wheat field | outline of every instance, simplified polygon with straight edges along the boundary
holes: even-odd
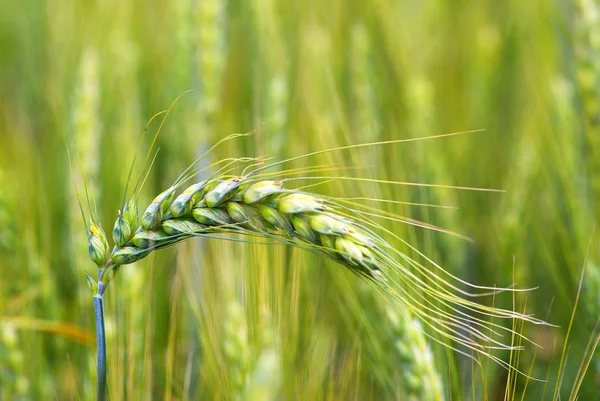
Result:
[[[374,0],[282,2],[267,0],[88,1],[0,1],[0,400],[93,400],[97,394],[95,311],[85,273],[96,279],[97,267],[89,258],[87,225],[91,211],[112,245],[113,228],[139,170],[128,177],[135,157],[139,166],[148,153],[152,166],[137,196],[140,218],[156,196],[169,188],[199,156],[211,151],[191,169],[198,174],[181,188],[222,175],[227,179],[281,160],[264,178],[273,194],[282,187],[311,193],[309,215],[278,217],[280,209],[295,214],[299,199],[290,204],[245,202],[243,193],[207,203],[220,211],[195,209],[167,227],[191,238],[121,266],[108,283],[104,299],[109,400],[594,400],[600,391],[599,322],[600,310],[600,137],[600,4],[597,0],[459,1],[426,0],[421,2]],[[382,237],[401,257],[407,280],[376,285],[369,254],[391,261],[355,238],[345,225],[351,219],[367,225],[375,218]],[[491,295],[469,298],[479,307],[419,282],[443,270],[460,280],[455,289],[460,295],[478,285]],[[266,237],[191,235],[193,224],[215,225],[211,219],[226,209],[225,224],[239,224]],[[438,320],[427,320],[434,310],[461,320],[462,336],[444,337]],[[504,346],[481,353],[473,344],[497,335]],[[219,169],[235,159],[244,166],[234,172]],[[153,145],[163,114],[178,97]],[[505,312],[474,320],[476,310]],[[138,234],[136,249],[148,249],[147,237]],[[125,247],[135,233],[129,232],[118,242]],[[337,215],[322,214],[335,201]],[[212,146],[235,133],[247,135]],[[275,242],[274,228],[289,236]]]

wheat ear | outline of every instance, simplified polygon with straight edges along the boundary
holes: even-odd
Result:
[[[123,225],[125,213],[117,220],[113,237],[117,246],[109,257],[112,265],[117,266],[132,263],[146,256],[153,250],[163,248],[193,236],[218,236],[229,233],[239,233],[257,235],[293,244],[320,253],[341,263],[356,273],[373,278],[380,278],[380,265],[376,257],[376,244],[366,231],[335,211],[324,199],[299,191],[284,189],[281,181],[259,181],[243,177],[216,179],[204,181],[191,186],[175,199],[175,188],[171,188],[157,196],[144,213],[137,229],[124,237],[122,227],[135,225],[133,218]]]
[[[180,179],[172,186],[157,196],[138,221],[134,206],[124,208],[115,224],[113,236],[116,246],[110,255],[104,252],[109,247],[93,235],[89,238],[99,246],[99,252],[90,252],[96,262],[105,261],[105,273],[114,273],[118,267],[140,260],[155,250],[167,247],[194,236],[212,237],[232,239],[231,234],[244,234],[249,236],[278,241],[300,247],[332,259],[375,284],[388,295],[398,300],[418,318],[438,334],[472,350],[484,353],[503,365],[501,360],[486,353],[486,349],[513,349],[493,338],[506,328],[499,325],[490,326],[485,317],[493,315],[499,318],[516,318],[540,324],[544,322],[516,312],[483,306],[466,298],[472,295],[461,290],[439,274],[419,264],[387,243],[375,230],[394,236],[393,232],[387,231],[370,217],[376,214],[359,209],[353,209],[333,199],[293,189],[284,189],[282,181],[267,180],[251,174],[247,176],[220,176],[194,184],[177,196],[177,190],[186,179]],[[421,275],[414,274],[413,269],[419,271]]]
[[[283,242],[330,258],[376,286],[390,300],[399,302],[431,331],[423,331],[429,338],[470,357],[472,351],[485,355],[508,369],[516,368],[488,352],[493,349],[509,350],[522,349],[502,342],[503,332],[529,340],[520,334],[500,324],[488,322],[490,316],[500,319],[516,319],[538,324],[547,324],[529,315],[479,304],[468,298],[498,293],[499,289],[473,285],[450,274],[394,233],[377,222],[382,219],[442,230],[350,201],[317,195],[295,188],[284,188],[282,179],[290,183],[297,179],[334,180],[351,180],[380,184],[429,186],[433,185],[332,176],[290,177],[300,174],[323,172],[332,169],[321,166],[279,172],[278,181],[271,178],[275,175],[264,171],[285,163],[326,152],[409,141],[413,139],[347,146],[314,152],[265,165],[245,174],[250,167],[264,163],[264,159],[224,159],[206,167],[222,166],[211,178],[192,185],[179,194],[182,185],[201,172],[193,170],[199,161],[221,142],[249,134],[234,134],[221,140],[187,168],[171,186],[156,197],[139,218],[136,199],[146,178],[139,174],[130,202],[125,203],[125,198],[112,232],[115,246],[111,252],[104,232],[93,218],[89,225],[88,245],[90,256],[99,268],[98,282],[89,279],[90,286],[97,292],[93,300],[102,304],[104,288],[121,266],[140,260],[155,250],[168,247],[188,238],[198,236],[242,241],[239,234],[249,236],[248,242]],[[426,261],[424,265],[390,245],[382,236],[388,236],[404,244]],[[98,314],[99,363],[104,362],[101,319]],[[240,175],[230,174],[240,163],[252,163]],[[452,133],[423,139],[441,138],[463,133]],[[448,188],[468,190],[475,188],[442,186]],[[475,289],[476,293],[467,292],[460,287]],[[513,289],[502,289],[502,291],[525,291]],[[160,127],[153,141],[154,146]],[[143,167],[149,160],[149,152]]]

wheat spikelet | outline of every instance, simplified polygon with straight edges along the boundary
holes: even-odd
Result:
[[[386,312],[394,340],[394,356],[401,362],[399,373],[402,377],[405,388],[410,399],[427,400],[435,401],[444,399],[441,378],[436,370],[432,351],[420,327],[420,322],[416,319],[405,309],[388,306]]]
[[[14,399],[25,398],[29,393],[30,387],[30,383],[28,379],[23,373],[26,369],[24,354],[22,350],[19,346],[19,336],[14,326],[8,323],[2,325],[2,329],[0,333],[0,397],[3,399]]]
[[[400,399],[436,401],[445,399],[442,375],[438,370],[430,342],[423,331],[421,322],[406,308],[401,305],[387,302],[371,290],[369,283],[361,282],[351,285],[351,281],[339,280],[342,292],[346,294],[345,304],[361,306],[359,311],[352,307],[340,310],[349,324],[348,331],[358,329],[361,340],[361,359],[369,380],[375,387],[375,393],[382,393],[382,398],[395,398],[399,393],[406,396]]]
[[[195,23],[198,28],[196,40],[197,45],[198,69],[198,77],[201,87],[202,97],[201,112],[206,120],[205,123],[210,123],[214,115],[218,108],[221,87],[220,80],[225,62],[224,24],[226,17],[226,8],[223,2],[215,0],[206,0],[198,3],[194,18]]]
[[[276,325],[272,313],[268,308],[260,309],[260,323],[256,326],[258,338],[256,346],[250,349],[251,354],[246,367],[245,381],[239,399],[250,400],[254,399],[267,400],[275,400],[281,397],[282,366],[281,355],[282,351],[279,344]]]
[[[233,299],[225,310],[223,335],[221,339],[221,345],[228,370],[228,378],[231,394],[240,394],[245,386],[250,366],[250,350],[248,342],[247,322],[241,304]]]
[[[102,128],[98,117],[100,110],[100,99],[99,58],[97,52],[92,46],[83,51],[80,58],[77,84],[72,96],[73,104],[70,111],[71,117],[71,133],[77,145],[78,154],[81,161],[80,166],[83,176],[91,178],[92,182],[96,182],[99,161],[97,150],[100,146]],[[77,253],[82,250],[85,239],[78,235],[81,219],[78,200],[72,187],[70,195],[71,200],[70,219],[72,235],[74,239],[71,252],[74,260],[81,256]],[[95,188],[91,183],[90,188],[92,192]],[[91,256],[93,260],[97,259],[97,255]]]

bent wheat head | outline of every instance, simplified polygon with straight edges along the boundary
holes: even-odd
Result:
[[[394,233],[378,223],[378,219],[411,224],[412,220],[354,202],[310,193],[296,188],[285,188],[283,184],[293,175],[329,170],[320,166],[279,172],[279,180],[273,180],[273,173],[264,173],[266,169],[302,158],[330,151],[378,144],[363,144],[320,151],[265,165],[245,174],[250,167],[263,164],[265,159],[245,158],[220,160],[206,168],[223,165],[212,177],[192,185],[179,194],[181,186],[200,172],[192,170],[213,148],[225,141],[250,134],[234,134],[220,141],[188,167],[171,186],[155,198],[139,218],[137,200],[141,175],[139,175],[130,201],[123,203],[112,232],[115,245],[111,253],[104,232],[93,219],[89,227],[89,251],[93,261],[100,267],[99,282],[108,283],[121,266],[138,261],[157,249],[165,248],[191,237],[209,237],[240,241],[240,234],[249,237],[249,242],[264,240],[283,242],[330,258],[371,283],[386,297],[403,305],[409,313],[430,329],[423,333],[436,341],[467,355],[471,352],[482,353],[507,368],[513,368],[501,359],[489,353],[491,349],[511,350],[520,349],[497,339],[505,332],[528,341],[526,337],[489,319],[517,319],[537,324],[547,324],[529,315],[483,305],[468,299],[472,297],[494,294],[500,291],[524,291],[476,286],[450,274]],[[424,265],[400,251],[385,240],[385,235],[408,246],[426,261]],[[387,184],[415,185],[419,184],[357,178],[356,180]],[[229,175],[240,163],[250,163],[240,175]],[[317,177],[306,178],[352,180],[351,177]],[[469,287],[480,291],[474,294],[461,288]],[[473,188],[444,186],[463,190]]]
[[[114,248],[104,270],[114,274],[120,266],[135,262],[145,257],[155,250],[167,247],[194,236],[239,240],[231,237],[239,234],[248,236],[256,243],[255,237],[286,243],[327,257],[346,267],[352,272],[375,284],[384,294],[402,303],[405,308],[440,337],[431,337],[436,341],[449,345],[439,338],[448,339],[472,351],[483,353],[508,368],[507,363],[487,352],[491,349],[517,349],[496,339],[504,331],[520,336],[499,324],[490,323],[486,317],[523,319],[538,325],[545,322],[516,312],[485,306],[467,299],[471,294],[463,291],[429,267],[424,266],[394,248],[375,231],[395,236],[370,218],[373,214],[357,208],[353,209],[331,198],[293,189],[285,189],[282,181],[266,180],[250,176],[221,176],[195,183],[177,195],[178,188],[184,180],[180,180],[156,197],[138,220],[135,203],[130,200],[119,214],[113,229]],[[101,230],[92,225],[90,232],[90,254],[96,263],[105,261],[106,243]],[[437,269],[463,284],[468,284],[446,272],[432,262]]]
[[[111,259],[114,266],[132,263],[146,256],[153,250],[166,247],[192,236],[215,236],[226,233],[239,233],[251,235],[259,235],[306,248],[340,262],[354,272],[374,278],[379,278],[381,264],[377,259],[377,245],[368,232],[341,214],[325,200],[310,194],[283,188],[281,181],[257,181],[243,176],[227,179],[216,178],[192,185],[176,198],[173,186],[155,198],[142,216],[140,225],[135,231],[122,228],[134,225],[135,218],[123,212],[116,221],[113,236],[115,243],[120,245],[112,252]]]

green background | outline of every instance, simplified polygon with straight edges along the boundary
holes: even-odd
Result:
[[[146,122],[184,91],[194,89],[177,103],[158,141],[160,151],[141,197],[141,208],[168,186],[197,155],[228,134],[260,128],[250,139],[232,141],[212,154],[211,159],[265,155],[281,159],[336,146],[427,136],[477,129],[486,131],[447,138],[328,153],[296,163],[295,167],[323,165],[345,167],[335,174],[397,181],[501,189],[503,193],[353,182],[332,182],[310,190],[336,196],[372,196],[406,202],[454,206],[450,209],[392,204],[374,205],[469,237],[472,241],[406,224],[390,224],[389,228],[456,275],[476,284],[539,288],[516,296],[515,305],[561,328],[522,327],[518,329],[544,347],[536,352],[529,344],[514,364],[547,384],[518,378],[507,399],[552,399],[559,381],[563,400],[576,388],[588,340],[596,340],[595,324],[600,312],[600,235],[594,228],[600,215],[600,4],[592,0],[468,1],[328,1],[278,2],[269,0],[91,1],[0,1],[0,399],[93,399],[95,392],[94,316],[84,272],[94,272],[73,186],[84,187],[81,177],[69,173],[67,147],[79,157],[102,224],[109,233],[119,208],[130,166]],[[410,386],[428,386],[418,374],[411,383],[409,368],[393,352],[407,336],[390,324],[361,282],[340,266],[291,248],[195,239],[123,268],[106,292],[110,399],[133,399],[406,399]],[[504,399],[507,372],[482,360],[483,368],[431,342],[435,363],[447,399]],[[600,361],[592,360],[578,395],[590,401],[599,390]],[[561,378],[558,370],[582,271],[585,275]],[[512,309],[513,299],[507,294],[480,301]],[[148,149],[147,137],[141,143],[142,153]]]

